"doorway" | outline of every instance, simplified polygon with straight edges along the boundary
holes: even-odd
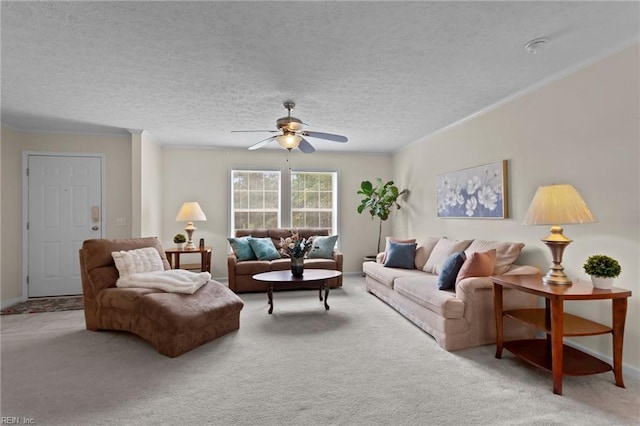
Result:
[[[23,184],[23,216],[25,220],[25,230],[23,257],[23,270],[28,297],[38,297],[82,294],[79,260],[79,250],[84,240],[92,238],[103,238],[103,168],[104,156],[100,154],[50,153],[24,152],[23,163],[26,185]]]

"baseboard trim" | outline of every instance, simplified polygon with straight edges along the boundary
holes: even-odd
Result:
[[[601,360],[613,365],[613,359],[598,352],[569,340],[565,340],[564,343],[569,346],[582,351]],[[623,362],[623,375],[635,378],[640,380],[640,369],[634,366],[628,365]]]

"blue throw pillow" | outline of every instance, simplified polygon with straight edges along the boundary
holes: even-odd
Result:
[[[250,245],[250,235],[245,237],[241,237],[235,238],[231,237],[227,238],[238,261],[255,260],[256,256]]]
[[[331,236],[314,236],[312,240],[312,247],[311,251],[307,255],[308,258],[317,258],[332,259],[334,250],[338,237],[338,235]]]
[[[437,284],[438,285],[438,289],[443,290],[454,289],[456,278],[466,258],[465,252],[461,252],[453,253],[443,262]]]
[[[272,240],[268,237],[264,238],[250,238],[249,241],[250,245],[258,260],[272,260],[277,259],[281,257]]]
[[[414,269],[415,267],[414,257],[417,244],[415,243],[401,243],[389,242],[389,247],[384,265],[386,267],[391,267],[407,269]]]

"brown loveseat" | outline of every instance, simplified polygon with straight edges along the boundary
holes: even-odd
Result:
[[[210,281],[192,294],[167,293],[161,290],[145,288],[119,288],[114,285],[119,276],[111,252],[153,247],[159,252],[165,270],[170,269],[165,253],[158,239],[153,237],[148,238],[111,240],[105,239],[94,239],[85,241],[80,251],[80,261],[86,328],[93,331],[104,330],[120,330],[134,333],[153,345],[159,353],[171,357],[175,357],[239,328],[239,317],[244,302],[226,287],[215,281]]]
[[[260,292],[266,290],[265,284],[255,281],[252,276],[259,273],[273,271],[290,269],[290,258],[284,258],[268,261],[251,260],[239,261],[235,254],[231,252],[227,259],[229,288],[237,293],[246,292]],[[262,238],[271,237],[275,247],[279,249],[280,238],[289,238],[295,231],[302,238],[309,238],[313,236],[329,236],[329,230],[321,228],[302,228],[296,229],[275,228],[267,229],[238,230],[235,237],[242,237],[251,236],[255,238]],[[304,259],[305,268],[326,269],[342,271],[343,267],[343,255],[340,251],[334,250],[332,259]],[[278,286],[283,289],[308,288],[318,288],[315,286],[293,283],[289,286]],[[327,281],[331,288],[342,286],[342,275],[339,277]]]

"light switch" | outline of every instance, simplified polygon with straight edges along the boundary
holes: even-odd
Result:
[[[126,219],[124,218],[117,218],[116,221],[116,225],[119,226],[126,226]]]

